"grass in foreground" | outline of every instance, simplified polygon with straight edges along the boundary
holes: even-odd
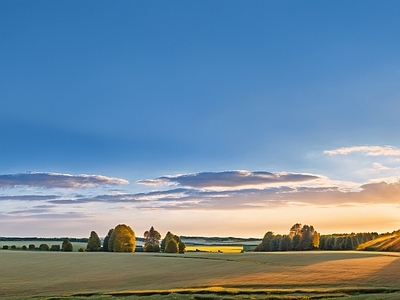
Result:
[[[118,253],[71,253],[15,252],[5,251],[0,253],[3,272],[0,273],[0,299],[74,299],[101,300],[140,299],[211,299],[338,299],[382,299],[387,300],[400,299],[400,278],[397,273],[400,268],[400,254],[390,253],[352,252],[299,252],[277,253],[203,253],[199,252],[182,254]]]

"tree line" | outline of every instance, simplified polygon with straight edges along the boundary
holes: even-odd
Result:
[[[265,234],[261,242],[253,251],[304,251],[321,249],[319,250],[356,250],[359,244],[369,241],[377,237],[378,233],[358,233],[344,234],[320,235],[312,226],[295,223],[290,229],[288,235],[275,235],[273,232],[269,231]]]
[[[143,252],[150,252],[181,253],[184,253],[186,246],[180,237],[168,231],[164,238],[162,239],[161,235],[153,226],[143,234],[144,238],[136,238],[135,233],[130,226],[124,224],[120,224],[109,230],[102,243],[98,235],[95,231],[91,231],[89,238],[85,239],[87,242],[86,248],[81,248],[77,251],[84,252],[96,252],[100,251],[107,252],[136,252],[136,239],[144,241]],[[21,250],[59,251],[68,252],[73,252],[73,246],[71,240],[75,239],[64,238],[61,246],[59,245],[51,245],[50,247],[46,244],[41,244],[37,249],[33,243],[28,246],[30,247],[22,246]],[[8,249],[17,250],[17,247],[13,244],[10,249],[6,244],[3,247],[4,251]]]

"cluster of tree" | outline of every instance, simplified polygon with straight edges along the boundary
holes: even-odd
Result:
[[[128,225],[120,224],[114,228],[110,229],[103,241],[103,247],[101,244],[101,240],[95,231],[91,231],[87,244],[86,251],[91,252],[99,251],[112,252],[134,252],[136,249],[136,241],[135,232]],[[170,232],[167,233],[164,239],[160,242],[161,238],[161,234],[152,226],[149,230],[144,232],[144,238],[141,240],[144,241],[143,251],[148,252],[161,252],[159,251],[170,253],[184,253],[186,246],[181,240],[179,236],[175,235]]]
[[[288,235],[274,235],[273,232],[269,231],[265,234],[262,241],[253,251],[303,251],[315,249],[318,249],[319,245],[320,234],[315,230],[313,226],[306,225],[302,226],[301,224],[297,223],[292,226]]]
[[[185,243],[181,241],[180,237],[168,231],[161,243],[161,251],[167,253],[184,253],[186,247]]]
[[[367,233],[358,233],[344,234],[324,235],[320,237],[320,242],[319,249],[324,250],[356,250],[359,245],[374,239],[379,236],[376,232],[371,233],[369,232]]]
[[[321,235],[315,230],[313,226],[303,225],[297,223],[291,227],[288,235],[275,235],[270,230],[266,233],[261,243],[256,247],[254,251],[303,251],[316,249],[327,250],[357,250],[358,245],[369,241],[376,238],[379,234],[375,233],[357,233],[345,234]]]
[[[149,230],[144,232],[145,243],[143,248],[145,252],[160,252],[160,246],[161,234],[156,230],[155,230],[153,226],[149,229]]]

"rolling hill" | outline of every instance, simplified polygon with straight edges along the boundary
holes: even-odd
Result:
[[[400,230],[390,233],[382,234],[380,235],[376,238],[372,240],[365,243],[359,245],[357,249],[357,250],[376,251],[383,251],[400,252]]]

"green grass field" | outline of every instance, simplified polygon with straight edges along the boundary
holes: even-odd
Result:
[[[13,251],[0,251],[2,270],[0,274],[0,299],[86,299],[90,300],[105,299],[223,299],[339,299],[400,299],[400,253],[344,252],[322,252],[252,253],[212,253],[194,252],[182,254],[142,253],[81,253]]]

